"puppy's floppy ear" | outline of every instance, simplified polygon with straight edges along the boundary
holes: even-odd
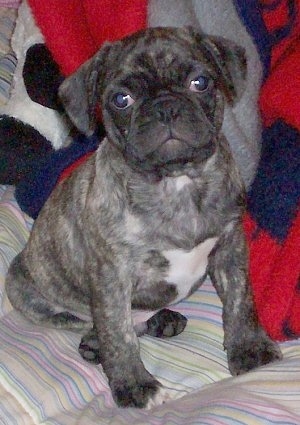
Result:
[[[101,81],[104,79],[107,67],[106,60],[107,59],[112,45],[107,42],[94,56],[82,65],[72,74],[63,81],[59,88],[59,96],[66,111],[74,125],[83,133],[88,136],[92,135],[96,128],[96,114],[95,112],[98,99],[99,100]]]
[[[229,40],[221,37],[213,36],[194,32],[194,34],[201,50],[215,69],[214,69],[217,75],[217,83],[225,95],[229,104],[234,105],[239,99],[244,91],[247,72],[247,62],[244,48]]]

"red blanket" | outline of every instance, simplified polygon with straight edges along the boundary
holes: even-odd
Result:
[[[256,304],[261,322],[272,337],[281,340],[300,337],[300,223],[299,202],[300,180],[300,0],[286,1],[261,1],[261,12],[269,35],[268,42],[270,46],[270,62],[266,79],[262,87],[260,97],[260,107],[264,126],[262,156],[256,179],[249,194],[249,213],[245,220],[245,228],[249,243],[251,280],[254,290]]]

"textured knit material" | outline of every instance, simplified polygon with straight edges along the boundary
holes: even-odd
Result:
[[[245,229],[249,244],[250,254],[250,273],[257,309],[261,323],[274,339],[283,340],[300,336],[300,225],[299,204],[300,182],[300,0],[266,1],[252,1],[246,2],[241,0],[235,2],[240,15],[257,45],[265,68],[265,78],[261,91],[259,104],[263,121],[262,154],[256,178],[249,192],[248,213],[244,221]],[[262,21],[257,16],[258,11]]]
[[[147,0],[70,0],[66,1],[56,0],[29,0],[28,2],[33,12],[36,21],[42,32],[45,37],[46,43],[52,53],[54,58],[59,65],[64,75],[68,75],[73,72],[84,62],[92,56],[105,41],[115,41],[140,29],[146,26]]]

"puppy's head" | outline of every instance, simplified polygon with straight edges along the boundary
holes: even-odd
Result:
[[[219,132],[222,124],[224,101],[233,104],[242,92],[246,69],[246,63],[243,49],[225,39],[208,36],[191,28],[150,28],[115,43],[104,45],[99,52],[62,83],[59,92],[61,99],[69,116],[79,130],[89,136],[95,129],[97,103],[101,106],[108,139],[120,149],[129,164],[140,171],[156,171],[170,173],[196,161],[203,161],[212,155],[215,150]]]

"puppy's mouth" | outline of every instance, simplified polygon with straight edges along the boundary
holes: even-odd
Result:
[[[163,124],[159,123],[147,128],[142,128],[143,131],[139,132],[132,137],[134,143],[127,143],[123,152],[129,162],[134,169],[146,172],[152,172],[160,174],[179,173],[185,170],[186,166],[190,166],[194,162],[198,163],[207,160],[212,154],[214,150],[213,135],[208,126],[199,135],[192,125],[188,125],[184,122],[178,120],[174,123]]]
[[[171,136],[162,141],[160,146],[158,149],[159,154],[168,162],[173,160],[181,156],[182,152],[186,150],[190,145],[187,141],[180,138],[176,138]],[[168,160],[169,157],[169,161]]]
[[[172,175],[173,173],[177,174],[181,171],[184,172],[186,166],[188,166],[196,161],[198,163],[207,160],[212,154],[214,150],[214,147],[212,143],[208,143],[204,145],[200,149],[187,140],[175,138],[166,138],[155,151],[149,154],[142,160],[138,160],[138,168],[148,171],[157,173],[160,175]]]
[[[206,157],[207,153],[212,151],[209,147],[211,146],[210,139],[207,144],[202,142],[201,147],[198,144],[193,138],[191,140],[170,128],[167,135],[160,140],[159,144],[154,151],[150,153],[146,156],[148,160],[153,160],[159,164],[183,164],[191,161],[197,156],[202,155]]]
[[[174,123],[170,123],[167,125],[161,125],[156,127],[157,137],[152,146],[156,148],[150,153],[149,151],[150,157],[153,155],[158,158],[160,157],[163,162],[172,162],[177,160],[175,159],[181,160],[187,155],[188,158],[193,150],[193,153],[196,149],[198,144],[195,139],[195,135],[191,134],[191,131],[185,131],[181,128],[177,128],[176,122]]]

